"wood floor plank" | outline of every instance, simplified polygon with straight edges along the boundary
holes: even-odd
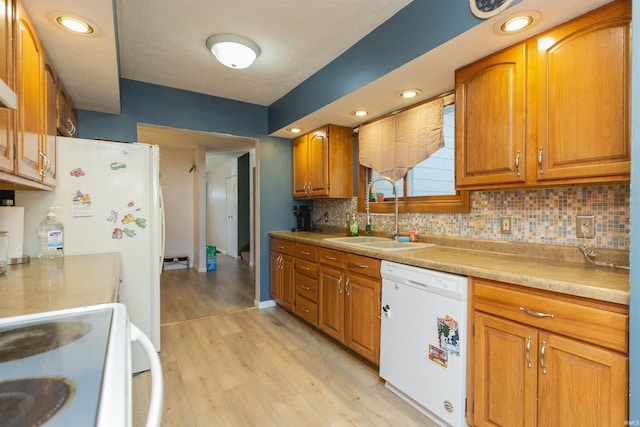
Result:
[[[253,307],[253,276],[246,272],[250,269],[220,257],[214,281],[212,275],[178,270],[162,273],[162,300],[161,319],[162,350],[160,354],[165,383],[162,425],[166,427],[183,426],[253,426],[260,427],[337,426],[436,426],[430,420],[384,387],[384,383],[375,372],[342,351],[320,334],[312,331],[289,313],[277,307],[260,310]],[[134,426],[143,426],[148,408],[149,372],[134,376]]]

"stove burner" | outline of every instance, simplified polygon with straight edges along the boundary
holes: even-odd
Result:
[[[20,359],[49,351],[70,343],[84,336],[92,329],[92,325],[74,321],[58,321],[46,323],[37,324],[16,328],[0,332],[0,363]]]
[[[0,426],[5,427],[40,426],[46,422],[65,406],[75,392],[75,388],[72,382],[67,379],[59,377],[41,377],[39,378],[27,378],[0,382]]]

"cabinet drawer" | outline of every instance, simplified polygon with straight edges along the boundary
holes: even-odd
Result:
[[[474,309],[493,314],[525,324],[626,353],[628,352],[628,308],[620,305],[534,289],[473,278]],[[527,314],[527,309],[534,313]]]
[[[272,238],[270,242],[270,250],[285,254],[295,256],[295,244],[294,242],[277,239]]]
[[[314,279],[317,278],[317,263],[308,261],[303,259],[296,258],[296,272]]]
[[[328,249],[324,248],[318,248],[318,262],[336,267],[342,269],[344,268],[345,257],[345,253],[337,250]]]
[[[308,300],[300,295],[296,295],[295,314],[311,324],[316,327],[318,326],[317,315],[317,304]]]
[[[347,267],[349,270],[349,272],[360,274],[370,277],[375,278],[381,278],[380,270],[381,260],[368,257],[352,254],[347,254],[346,261],[347,259]]]
[[[301,258],[310,261],[314,263],[317,262],[317,248],[316,246],[299,243],[296,243],[296,250],[295,255],[297,259]]]
[[[295,283],[295,291],[297,295],[300,295],[313,302],[317,302],[317,280],[313,279],[301,274],[296,274]]]

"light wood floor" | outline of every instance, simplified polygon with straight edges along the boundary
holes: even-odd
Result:
[[[377,375],[348,356],[303,325],[282,309],[272,308],[261,310],[234,302],[227,307],[219,301],[215,302],[218,308],[208,315],[200,316],[204,308],[187,308],[187,302],[183,301],[179,304],[162,304],[163,319],[178,319],[190,312],[195,316],[188,320],[171,320],[161,325],[162,347],[160,354],[164,378],[163,426],[412,426],[436,426],[424,416],[386,389]],[[134,425],[143,426],[147,411],[150,376],[148,372],[135,376],[133,385],[134,407]],[[206,279],[196,279],[194,287],[199,288]],[[179,307],[180,314],[163,312]],[[173,277],[173,269],[170,275],[163,274],[163,281]],[[218,275],[224,269],[219,261]],[[193,301],[198,306],[204,305],[203,301]],[[162,298],[166,299],[164,282]],[[192,274],[184,272],[186,278]]]

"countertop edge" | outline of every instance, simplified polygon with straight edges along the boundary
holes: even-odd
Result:
[[[297,242],[306,243],[394,262],[456,274],[503,282],[527,287],[629,306],[629,274],[625,271],[612,268],[522,256],[451,247],[439,246],[432,248],[383,253],[374,250],[323,240],[330,237],[341,237],[341,234],[304,232],[271,231],[268,236]]]

